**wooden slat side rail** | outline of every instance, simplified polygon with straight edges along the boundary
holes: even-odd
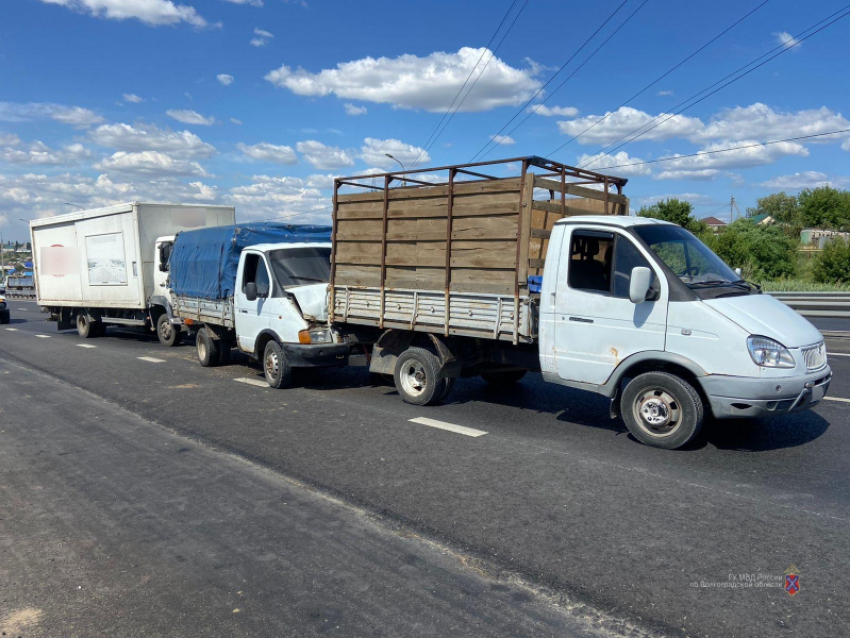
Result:
[[[574,196],[603,201],[607,198],[605,192],[566,183],[564,187],[566,193]],[[543,178],[536,178],[533,185],[537,188],[547,189],[561,194],[561,183]],[[624,196],[608,192],[607,201],[623,205],[627,204],[627,198]]]
[[[560,203],[534,200],[532,204],[534,210],[544,211],[548,213],[557,215],[559,219],[565,217],[581,215],[600,214],[579,206],[564,205]],[[585,200],[579,199],[565,200],[577,204],[581,203]]]
[[[518,191],[520,178],[507,178],[498,180],[463,182],[455,183],[454,190],[455,195],[462,195]],[[448,185],[434,185],[436,186],[408,187],[391,188],[389,196],[390,200],[404,200],[425,198],[446,197],[448,193]],[[374,192],[338,194],[337,197],[339,204],[357,202],[379,202],[383,200],[382,190]]]

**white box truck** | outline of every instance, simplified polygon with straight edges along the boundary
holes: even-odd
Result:
[[[155,268],[158,238],[171,237],[183,230],[235,224],[234,207],[133,202],[34,220],[30,223],[37,302],[48,311],[60,330],[75,327],[83,338],[102,336],[107,325],[136,326],[153,330],[163,324],[167,346],[179,342],[179,328],[170,322],[166,290],[167,273]]]

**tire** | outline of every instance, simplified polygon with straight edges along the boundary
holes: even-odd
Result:
[[[96,337],[105,337],[107,333],[107,325],[103,321],[99,321],[95,324],[96,328]]]
[[[274,340],[270,340],[265,347],[263,355],[263,368],[266,380],[269,386],[276,389],[282,389],[290,386],[292,381],[292,370],[280,345]]]
[[[228,365],[231,360],[232,345],[230,341],[223,339],[219,341],[218,360],[218,365],[223,366]]]
[[[77,314],[76,319],[76,325],[79,336],[85,339],[94,338],[100,336],[99,331],[100,330],[98,326],[101,322],[90,320],[88,316],[84,314]]]
[[[677,449],[687,444],[698,434],[704,419],[704,408],[701,398],[692,385],[675,375],[664,372],[648,372],[635,377],[625,388],[621,401],[621,411],[627,427],[633,436],[643,443],[655,447],[667,449]]]
[[[515,370],[503,371],[494,370],[480,374],[482,379],[492,386],[501,387],[509,386],[518,383],[525,375],[527,370]]]
[[[199,363],[204,367],[213,367],[218,365],[219,357],[219,351],[218,342],[211,337],[209,331],[205,326],[197,331],[196,341],[196,345]]]
[[[163,346],[170,347],[178,346],[181,342],[182,334],[180,327],[171,323],[167,313],[162,313],[157,320],[156,330],[159,341]]]
[[[451,393],[454,387],[456,380],[455,378],[445,378],[445,386],[440,396],[439,402],[443,402],[447,400]]]
[[[439,359],[432,353],[422,348],[416,347],[411,347],[401,354],[398,359],[394,374],[395,387],[404,401],[414,405],[432,405],[441,401],[449,383],[447,379],[438,377],[440,366]]]
[[[0,313],[0,324],[9,324],[10,322],[10,318],[11,316],[9,311],[5,311],[7,312]]]

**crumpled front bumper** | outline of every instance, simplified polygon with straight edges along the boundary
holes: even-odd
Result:
[[[711,410],[715,418],[757,417],[776,416],[808,409],[820,402],[827,393],[832,377],[832,371],[828,365],[822,370],[795,377],[765,378],[752,378],[715,375],[710,375],[700,378],[701,385],[707,396]]]

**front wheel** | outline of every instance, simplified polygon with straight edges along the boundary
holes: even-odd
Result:
[[[6,311],[8,312],[0,313],[0,324],[9,324],[10,322],[10,312]]]
[[[269,386],[276,389],[286,388],[291,385],[292,377],[292,370],[280,345],[276,341],[270,340],[265,347],[263,357],[263,367],[266,380]]]
[[[161,344],[167,347],[176,347],[180,342],[182,333],[180,327],[171,323],[167,313],[163,313],[158,317],[156,329],[158,338]]]
[[[704,420],[704,410],[702,400],[692,385],[679,377],[665,372],[649,372],[640,375],[630,381],[623,392],[621,409],[625,423],[632,435],[645,444],[666,449],[677,449],[687,444],[698,434]]]
[[[403,400],[408,403],[415,405],[430,405],[438,403],[449,393],[451,384],[448,379],[439,377],[440,361],[434,354],[422,348],[416,347],[411,347],[399,356],[395,369],[394,378],[396,388]]]

